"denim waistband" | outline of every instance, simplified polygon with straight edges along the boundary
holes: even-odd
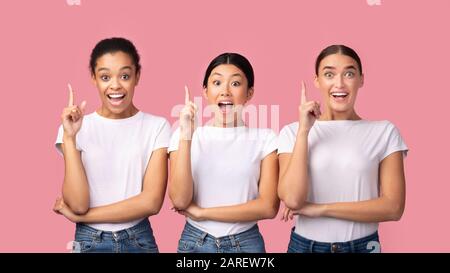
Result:
[[[182,236],[193,236],[197,238],[201,238],[203,240],[208,239],[212,239],[216,241],[220,241],[224,242],[229,241],[233,242],[237,240],[237,239],[242,240],[247,237],[252,236],[256,233],[260,234],[259,233],[259,229],[257,224],[256,224],[252,227],[249,229],[239,233],[218,237],[214,237],[214,236],[195,227],[191,224],[188,222],[186,222],[183,232]]]
[[[331,242],[333,243],[325,242],[321,242],[308,239],[294,232],[295,228],[296,227],[293,227],[291,232],[292,234],[291,238],[296,241],[300,242],[300,243],[308,245],[312,247],[320,247],[333,249],[336,248],[347,248],[352,249],[360,245],[365,245],[369,242],[374,241],[379,241],[378,231],[372,234],[365,237],[349,241],[343,242]]]
[[[76,230],[75,235],[81,235],[92,236],[98,239],[104,238],[105,239],[109,238],[113,239],[118,240],[129,238],[133,238],[137,234],[148,231],[152,231],[150,223],[148,217],[134,226],[127,229],[111,232],[113,231],[105,231],[99,230],[85,224],[81,223],[76,223]]]

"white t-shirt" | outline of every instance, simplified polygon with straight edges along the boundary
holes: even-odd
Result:
[[[168,146],[170,138],[170,125],[164,118],[140,112],[131,117],[123,119],[108,119],[95,112],[84,116],[82,126],[76,137],[76,145],[81,154],[83,164],[89,185],[90,195],[90,207],[103,206],[121,201],[137,195],[142,192],[143,180],[152,151]],[[132,227],[143,219],[138,219],[130,222],[120,223],[105,223],[87,224],[96,229],[107,231],[116,231]],[[61,144],[63,140],[63,128],[61,124],[58,133],[56,147],[61,154]]]
[[[389,155],[398,151],[404,151],[405,157],[408,149],[396,127],[388,121],[346,120],[338,120],[334,121],[316,121],[309,134],[308,139],[309,155],[308,166],[310,178],[310,186],[307,201],[315,203],[353,202],[374,199],[379,197],[379,187],[378,174],[380,162]],[[299,215],[296,220],[295,232],[300,235],[309,239],[322,242],[343,242],[358,239],[369,235],[377,231],[379,223],[364,223],[326,217],[311,218]],[[284,127],[280,133],[278,153],[293,153],[298,127],[298,121]]]
[[[191,167],[194,187],[193,200],[196,204],[203,208],[237,205],[245,203],[258,197],[259,193],[258,188],[260,176],[260,166],[263,159],[269,154],[277,150],[277,138],[275,133],[270,129],[249,128],[244,126],[229,128],[207,126],[197,128],[194,132],[191,145]],[[195,227],[216,237],[236,234],[250,229],[256,222],[240,222],[232,223],[213,221],[195,221],[188,218],[187,221]],[[179,128],[172,135],[168,152],[179,150]]]

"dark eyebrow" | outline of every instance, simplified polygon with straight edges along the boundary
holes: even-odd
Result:
[[[325,66],[325,68],[324,66],[322,70],[330,69],[333,70],[335,69],[335,67],[329,66]]]
[[[230,76],[233,76],[231,77],[238,76],[242,77],[243,76],[239,73],[236,73]],[[223,76],[223,75],[217,72],[215,72],[210,76],[216,75]]]
[[[355,66],[351,65],[344,68],[347,69],[352,69],[357,70]]]
[[[100,68],[96,71],[98,72],[103,71],[109,71],[109,69],[107,68],[102,67],[104,68]],[[125,66],[120,69],[121,70],[129,69],[132,70],[132,67],[130,66]]]
[[[324,66],[322,70],[328,69],[335,70],[336,68],[332,66]],[[357,70],[355,66],[351,65],[347,66],[343,69],[352,69]]]

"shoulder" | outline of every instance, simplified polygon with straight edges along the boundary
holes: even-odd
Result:
[[[297,131],[299,126],[299,122],[297,121],[298,122],[293,122],[284,126],[280,132],[280,135],[290,135],[294,134],[295,135]]]
[[[163,124],[167,123],[168,125],[168,122],[166,118],[159,116],[148,113],[142,112],[142,119],[146,122],[157,124]]]
[[[364,122],[365,126],[383,131],[392,130],[396,128],[396,127],[393,123],[388,120],[379,120],[375,121],[366,121]]]

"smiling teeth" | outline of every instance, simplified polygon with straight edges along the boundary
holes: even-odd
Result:
[[[348,95],[348,93],[340,92],[332,92],[334,93],[330,93],[334,96],[344,96]]]
[[[109,94],[108,96],[111,98],[120,98],[124,97],[124,94]]]

